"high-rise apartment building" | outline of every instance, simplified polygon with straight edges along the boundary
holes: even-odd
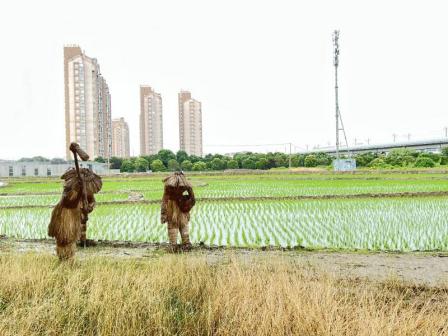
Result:
[[[141,85],[140,88],[140,151],[141,155],[148,155],[157,154],[163,147],[163,130],[162,107],[162,99],[160,94],[155,92],[150,86]]]
[[[191,93],[187,91],[182,91],[178,94],[179,114],[179,131],[180,149],[185,151],[190,155],[202,156],[203,152],[202,143],[202,114],[201,103],[191,97]]]
[[[96,59],[86,56],[79,46],[72,45],[64,47],[64,78],[65,102],[66,146],[66,155],[67,159],[71,159],[71,153],[68,148],[71,142],[77,142],[89,155],[92,160],[97,157],[102,157],[107,158],[111,156],[112,148],[111,97],[107,83],[101,74],[99,65]]]
[[[123,158],[130,158],[129,129],[127,122],[122,118],[112,119],[112,156]]]

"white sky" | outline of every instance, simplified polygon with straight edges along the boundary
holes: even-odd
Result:
[[[187,88],[203,105],[203,135],[205,152],[228,152],[246,149],[259,150],[284,150],[284,146],[234,148],[209,147],[216,144],[262,144],[292,142],[299,147],[334,144],[334,93],[331,34],[334,28],[340,29],[340,105],[350,144],[356,138],[361,142],[391,142],[394,132],[401,141],[409,132],[412,139],[442,136],[444,127],[448,125],[448,31],[447,6],[441,1],[161,1],[6,1],[2,3],[0,11],[0,65],[0,159],[15,159],[26,156],[63,157],[65,144],[63,79],[63,45],[78,43],[88,56],[97,58],[111,91],[113,117],[124,117],[129,123],[131,135],[131,154],[139,155],[139,84],[149,84],[162,94],[164,109],[164,148],[178,150],[177,91]]]

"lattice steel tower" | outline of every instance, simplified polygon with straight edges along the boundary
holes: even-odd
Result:
[[[335,70],[335,108],[336,130],[336,159],[339,160],[339,155],[340,139],[339,135],[341,130],[342,131],[346,144],[349,157],[351,157],[351,153],[348,149],[348,144],[346,135],[341,115],[339,108],[338,91],[338,76],[339,54],[339,30],[335,30],[333,34],[334,56],[334,61],[333,59]]]

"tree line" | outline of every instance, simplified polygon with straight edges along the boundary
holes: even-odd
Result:
[[[216,171],[230,169],[253,169],[266,170],[274,168],[287,168],[291,159],[291,167],[330,167],[335,157],[326,153],[292,154],[290,159],[288,154],[279,152],[271,153],[257,153],[247,152],[237,153],[231,156],[227,156],[219,154],[208,154],[203,157],[188,154],[181,150],[175,153],[170,150],[164,149],[153,155],[146,155],[125,159],[111,156],[110,163],[110,169],[118,169],[122,172],[145,172],[149,170],[154,172],[183,170],[188,171]],[[387,169],[401,167],[433,167],[441,165],[448,165],[448,146],[442,148],[440,153],[423,152],[407,149],[396,149],[387,153],[370,152],[354,155],[358,167],[369,167],[375,169]],[[65,159],[57,158],[50,159],[40,156],[29,158],[21,158],[20,162],[34,161],[51,163],[56,164],[67,163]],[[106,159],[98,156],[94,161],[105,163]]]
[[[164,149],[153,155],[147,155],[126,159],[114,157],[110,158],[111,169],[118,169],[122,172],[145,172],[149,170],[154,172],[183,170],[184,171],[216,171],[230,169],[253,169],[266,170],[274,168],[288,168],[291,162],[291,167],[330,167],[335,157],[326,153],[293,154],[290,159],[288,154],[279,152],[271,153],[255,153],[249,152],[237,153],[231,156],[227,156],[219,154],[208,154],[203,157],[188,154],[181,150],[175,153],[170,150]],[[399,167],[431,167],[448,164],[448,147],[443,147],[441,153],[419,152],[407,149],[395,149],[386,154],[382,153],[371,152],[354,155],[358,167],[365,167],[385,169]],[[101,163],[107,161],[100,157],[94,160]]]

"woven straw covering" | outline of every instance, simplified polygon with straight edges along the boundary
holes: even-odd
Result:
[[[102,182],[101,177],[94,173],[90,169],[84,168],[80,168],[80,173],[81,177],[85,180],[86,184],[87,192],[91,194],[97,193],[101,190],[102,186]],[[75,168],[71,168],[61,176],[61,179],[65,180],[65,186],[72,188],[77,191],[79,191],[79,183],[77,174]]]
[[[175,172],[175,173],[167,177],[163,180],[165,186],[173,188],[192,188],[192,186],[185,176],[182,172]]]

